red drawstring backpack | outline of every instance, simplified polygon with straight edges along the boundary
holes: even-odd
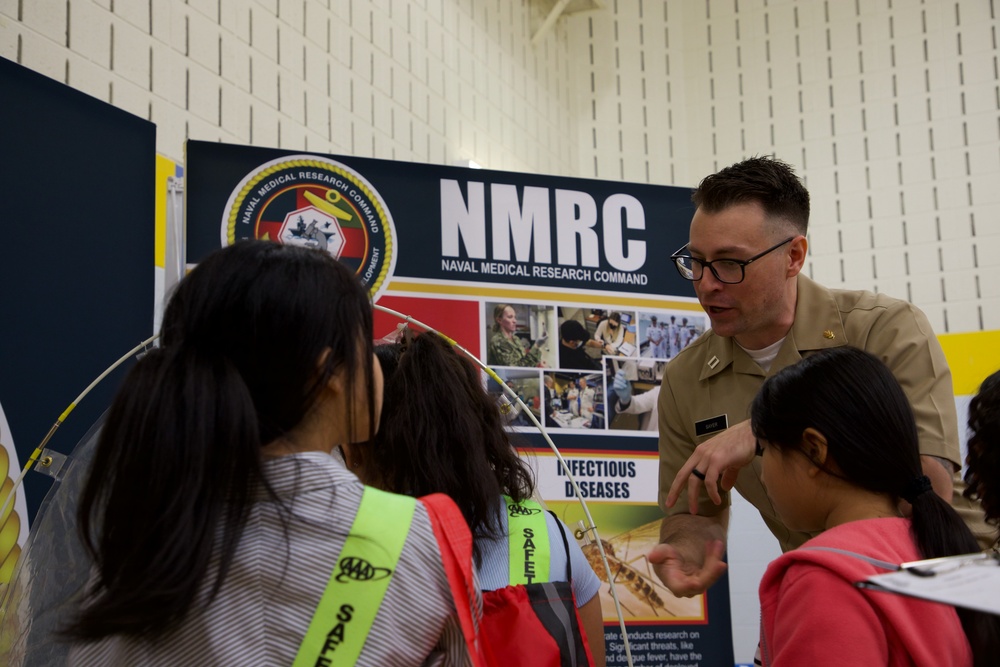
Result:
[[[517,504],[505,496],[508,515],[509,539],[510,585],[505,588],[483,593],[484,609],[481,635],[488,666],[507,667],[521,665],[535,667],[591,667],[593,660],[578,614],[572,587],[572,568],[567,539],[561,523],[557,520],[567,558],[567,581],[549,582],[549,538],[544,511],[537,502],[530,500]]]
[[[548,582],[550,548],[544,511],[537,502],[530,500],[517,504],[505,497],[508,514],[511,586],[482,593],[483,605],[481,618],[477,613],[472,575],[468,568],[472,545],[467,533],[450,529],[456,521],[465,521],[450,502],[440,509],[435,500],[442,498],[441,493],[421,498],[428,510],[441,550],[473,665],[487,667],[593,667],[593,658],[577,610],[572,587],[572,566],[567,538],[558,519],[563,546],[567,553],[567,582]]]

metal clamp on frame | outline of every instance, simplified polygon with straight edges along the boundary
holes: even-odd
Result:
[[[60,482],[69,469],[72,462],[69,456],[50,449],[43,449],[34,468],[36,472],[40,473],[53,478]]]

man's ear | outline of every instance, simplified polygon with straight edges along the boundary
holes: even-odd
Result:
[[[808,242],[805,236],[799,235],[790,242],[789,257],[789,263],[787,277],[794,277],[802,270],[807,254],[808,246]]]
[[[828,456],[828,445],[825,436],[814,428],[810,427],[803,432],[802,439],[802,450],[810,461],[813,463],[817,470],[826,467]]]

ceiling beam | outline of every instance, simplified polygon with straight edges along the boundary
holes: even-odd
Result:
[[[536,46],[537,44],[553,26],[571,0],[559,0],[552,8],[550,12],[532,38],[531,41],[532,46]]]

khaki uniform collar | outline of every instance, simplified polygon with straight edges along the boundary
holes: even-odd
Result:
[[[796,312],[794,322],[772,366],[775,371],[795,363],[802,358],[802,352],[838,347],[848,343],[844,329],[839,306],[832,292],[812,280],[800,272],[797,278]],[[764,376],[762,369],[730,338],[713,335],[707,343],[706,358],[699,380],[704,380],[720,373],[731,365],[736,373]]]

